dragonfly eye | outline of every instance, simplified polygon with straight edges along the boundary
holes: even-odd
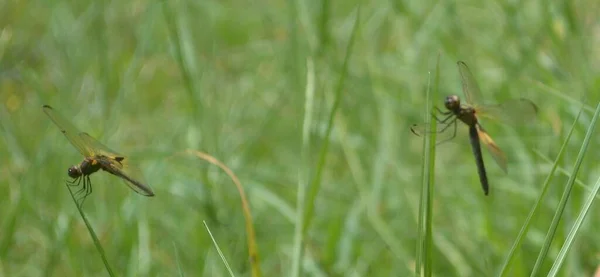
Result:
[[[455,110],[459,108],[460,108],[460,99],[455,95],[450,95],[445,98],[445,102],[444,103],[445,107],[449,110]]]
[[[68,175],[72,178],[77,178],[81,176],[82,174],[78,167],[77,166],[73,166],[68,169]]]

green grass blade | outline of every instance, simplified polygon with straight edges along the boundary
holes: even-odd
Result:
[[[575,182],[576,177],[586,152],[595,127],[597,118],[600,113],[600,102],[597,107],[591,122],[587,129],[586,134],[569,179],[566,185],[562,196],[558,205],[557,210],[554,216],[540,252],[537,259],[531,274],[531,276],[537,276],[546,257],[564,211],[571,192]]]
[[[68,184],[65,184],[71,196],[73,201],[79,212],[87,228],[89,233],[93,240],[95,246],[100,256],[109,275],[110,276],[115,276],[109,264],[104,250],[91,225],[87,219],[81,208],[78,204],[71,190],[69,189]]]
[[[235,276],[233,272],[224,255],[218,245],[218,244],[215,239],[206,222],[206,221],[203,220],[203,223],[217,251],[220,257],[228,271],[228,272],[232,277]]]
[[[185,13],[177,13],[180,9],[179,5],[185,5],[184,3],[178,2],[172,2],[164,1],[162,9],[168,31],[169,36],[174,47],[173,48],[174,53],[183,81],[184,86],[190,100],[188,103],[193,114],[202,110],[202,104],[201,99],[197,96],[200,92],[198,88],[199,87],[198,82],[200,75],[197,69],[196,58],[192,54],[196,52],[185,48],[187,47],[191,47],[195,44],[188,41],[189,33],[193,32],[185,20],[185,17],[180,17]]]
[[[600,188],[600,179],[598,179],[593,189],[592,193],[589,194],[585,202],[583,207],[574,223],[574,224],[567,236],[567,237],[548,275],[549,276],[556,276],[562,265],[567,256],[568,251],[572,245],[575,238],[592,205]],[[593,133],[596,121],[600,113],[600,103],[599,101],[596,111],[588,129],[588,133]],[[584,140],[584,145],[586,142]]]
[[[429,83],[426,93],[426,112],[430,128],[429,131],[430,135],[425,136],[423,142],[424,156],[422,168],[422,189],[420,199],[418,230],[419,239],[418,240],[416,267],[416,275],[421,276],[421,269],[424,269],[425,276],[431,276],[433,267],[432,264],[432,247],[433,243],[432,234],[432,219],[433,197],[434,187],[436,134],[437,122],[434,117],[435,111],[432,100],[438,95],[440,70],[439,63],[439,54],[436,65],[435,80],[433,94],[432,98]]]
[[[581,115],[584,110],[584,106],[582,106],[573,123],[550,170],[543,185],[542,191],[539,195],[534,206],[529,213],[507,256],[500,270],[499,276],[507,276],[516,256],[517,250],[522,245],[523,241],[527,234],[531,225],[533,218],[535,218],[542,204],[542,200],[547,193],[551,182],[554,178],[554,174],[558,166],[562,159],[571,137],[577,125],[577,123]]]
[[[355,39],[358,33],[360,18],[360,8],[357,9],[356,17],[350,39],[348,43],[340,77],[336,86],[336,93],[334,103],[330,113],[325,134],[323,141],[323,145],[320,151],[319,157],[314,178],[312,180],[308,193],[308,197],[306,202],[304,219],[303,234],[305,235],[310,225],[313,215],[313,211],[316,197],[319,192],[321,184],[321,176],[325,166],[331,133],[333,127],[334,119],[343,97],[345,80],[347,76],[348,65],[353,49]]]
[[[310,136],[313,119],[315,86],[315,79],[314,64],[310,58],[307,62],[307,77],[305,93],[305,103],[302,134],[302,140],[301,153],[302,165],[301,172],[299,172],[299,180],[297,196],[297,212],[295,225],[293,254],[292,265],[292,272],[291,276],[300,276],[303,253],[304,235],[303,231],[304,221],[305,199],[306,187],[310,178]]]
[[[177,265],[178,272],[178,276],[182,277],[186,276],[185,275],[181,262],[176,244],[174,241],[173,244],[175,258]]]
[[[306,237],[310,224],[314,215],[314,206],[316,201],[316,197],[320,190],[322,173],[325,166],[330,138],[333,127],[334,119],[343,97],[344,87],[349,62],[353,49],[354,43],[358,33],[360,18],[360,6],[356,12],[356,17],[351,35],[347,45],[345,56],[340,77],[336,86],[334,103],[328,118],[327,127],[323,141],[323,145],[320,151],[315,174],[308,189],[308,193],[304,207],[300,239]],[[295,271],[291,276],[302,276],[302,269],[301,262],[304,245],[303,242],[299,247],[303,248],[295,251],[300,255],[295,258],[296,259],[295,263],[299,263],[292,269]]]
[[[427,151],[429,151],[427,144],[428,138],[426,135],[423,139],[422,150],[423,148],[423,156],[421,170],[421,191],[419,204],[418,225],[418,242],[416,251],[416,262],[415,266],[416,276],[420,276],[424,261],[426,230],[425,223],[428,197],[427,196],[427,177],[426,173],[428,166],[428,158]],[[431,101],[429,95],[429,85],[430,81],[429,79],[426,94],[426,115],[431,113],[430,112]],[[432,116],[427,116],[428,120],[432,120]]]

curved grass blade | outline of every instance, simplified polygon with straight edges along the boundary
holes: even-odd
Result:
[[[596,110],[590,124],[587,129],[585,137],[579,152],[569,180],[567,182],[556,211],[541,249],[531,274],[531,276],[537,276],[546,257],[564,211],[568,200],[575,182],[576,177],[586,152],[596,124],[597,119],[600,114],[600,103],[598,103]]]
[[[205,153],[196,150],[188,149],[186,153],[197,157],[219,167],[222,170],[229,176],[235,185],[240,195],[243,213],[244,214],[247,237],[249,260],[253,277],[258,277],[262,276],[260,266],[258,247],[256,243],[256,238],[252,216],[246,195],[240,181],[230,168],[214,157]]]
[[[579,118],[584,110],[583,105],[573,123],[568,133],[546,178],[544,182],[542,190],[535,203],[535,204],[529,213],[518,234],[500,270],[499,276],[508,276],[509,270],[515,261],[516,254],[528,232],[532,221],[536,216],[542,204],[542,200],[547,193],[550,183],[554,179],[554,174],[558,166],[562,159],[571,137],[577,125]]]

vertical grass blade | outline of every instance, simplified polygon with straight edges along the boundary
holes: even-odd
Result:
[[[582,106],[573,123],[550,170],[543,185],[542,191],[538,197],[534,206],[529,213],[507,256],[500,270],[499,276],[508,276],[508,272],[514,262],[514,258],[516,257],[517,250],[521,245],[529,230],[532,221],[536,216],[542,203],[542,200],[545,196],[548,190],[550,184],[554,177],[554,174],[566,150],[571,137],[577,125],[577,123],[581,115],[584,110],[584,106]]]
[[[182,18],[182,13],[178,14],[177,13],[180,9],[181,2],[177,1],[172,2],[164,1],[162,10],[164,15],[169,37],[173,44],[173,51],[183,79],[184,86],[190,100],[189,103],[191,111],[195,116],[202,108],[202,104],[201,99],[196,96],[200,94],[198,82],[200,74],[197,69],[196,57],[192,54],[196,52],[189,49],[185,47],[192,47],[193,43],[187,41],[189,36],[187,33],[192,33],[184,17]]]
[[[335,116],[338,110],[343,96],[345,80],[347,75],[347,71],[349,62],[353,49],[354,42],[358,32],[358,28],[360,20],[360,7],[359,7],[356,14],[356,18],[351,35],[350,39],[348,43],[340,77],[336,86],[336,93],[334,103],[328,119],[325,135],[323,141],[323,145],[320,151],[315,175],[311,182],[307,196],[308,196],[305,207],[305,211],[303,233],[305,235],[310,225],[313,215],[314,206],[318,192],[319,194],[321,183],[321,177],[325,164],[332,130]]]
[[[438,95],[439,85],[439,61],[440,57],[438,53],[436,67],[434,88],[432,97],[429,83],[426,93],[426,113],[428,117],[430,135],[424,136],[423,146],[424,154],[422,169],[422,189],[420,199],[418,233],[419,237],[417,246],[416,275],[421,277],[421,270],[424,270],[424,276],[432,276],[432,242],[432,214],[435,168],[435,154],[437,121],[435,119],[435,109],[433,109],[433,100]]]
[[[181,265],[181,260],[179,256],[177,247],[175,243],[176,242],[173,242],[174,254],[177,266],[178,272],[178,276],[180,277],[184,277],[185,275],[182,264]]]
[[[302,139],[301,154],[302,164],[298,179],[299,181],[297,195],[297,212],[295,225],[293,255],[291,276],[299,276],[301,269],[303,253],[304,236],[303,229],[304,223],[305,197],[306,189],[310,175],[310,132],[313,120],[312,118],[314,107],[315,79],[314,64],[310,58],[307,62],[307,70],[305,96],[305,102],[302,135]]]
[[[573,169],[567,182],[556,211],[546,236],[541,250],[539,254],[531,274],[531,276],[537,276],[546,257],[557,229],[573,187],[575,182],[576,177],[586,152],[589,145],[590,139],[593,133],[600,110],[600,102],[597,107],[591,122],[587,129],[585,137],[579,152]]]

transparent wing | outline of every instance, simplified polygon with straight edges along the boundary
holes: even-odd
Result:
[[[507,159],[504,153],[497,145],[488,134],[481,126],[482,125],[477,124],[477,130],[479,137],[480,141],[485,145],[496,162],[502,169],[507,174]]]
[[[480,101],[481,99],[480,95],[481,95],[480,89],[476,81],[467,65],[463,61],[458,61],[457,64],[459,69],[460,77],[461,75],[462,88],[467,104],[474,106],[474,107],[481,103]]]
[[[97,160],[102,164],[104,170],[105,170],[112,174],[121,178],[127,186],[128,186],[133,190],[138,193],[145,196],[154,196],[152,189],[147,185],[145,180],[140,169],[137,167],[131,164],[129,159],[125,157],[118,157],[114,158],[106,157],[102,157]]]
[[[512,124],[519,125],[534,122],[537,116],[538,110],[537,106],[532,101],[522,98],[517,99],[511,99],[499,104],[493,105],[476,106],[476,115],[479,117],[486,118]]]
[[[47,115],[57,126],[66,137],[73,146],[83,155],[90,158],[94,154],[81,138],[79,135],[81,132],[65,118],[56,111],[49,105],[44,105],[43,110]]]
[[[94,155],[102,155],[114,158],[115,157],[122,157],[122,155],[117,153],[117,152],[109,148],[92,137],[87,133],[83,132],[82,132],[78,134],[78,135],[80,139],[88,150],[90,152]]]

